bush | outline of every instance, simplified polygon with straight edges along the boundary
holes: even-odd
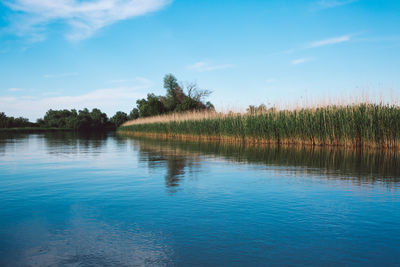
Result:
[[[137,100],[137,109],[132,110],[129,119],[134,120],[132,119],[154,116],[174,112],[179,112],[195,110],[213,110],[214,106],[209,102],[204,104],[202,100],[210,95],[211,91],[199,89],[196,83],[189,83],[186,87],[187,94],[183,91],[185,87],[179,84],[176,78],[171,74],[167,74],[164,78],[164,87],[167,91],[165,96],[157,96],[154,94],[148,94],[146,99],[141,99]]]
[[[116,128],[118,127],[127,121],[128,121],[128,116],[125,112],[119,111],[110,119],[111,123],[113,123]]]

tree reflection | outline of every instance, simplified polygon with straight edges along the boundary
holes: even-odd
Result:
[[[44,133],[44,138],[46,145],[47,149],[47,153],[54,155],[71,154],[90,154],[97,155],[99,151],[103,149],[106,143],[107,137],[107,132],[94,132],[90,133],[82,132],[66,131],[64,132],[48,132]]]
[[[139,152],[139,161],[148,165],[149,169],[154,169],[159,168],[163,169],[166,168],[165,181],[166,188],[172,193],[178,192],[177,191],[186,174],[193,175],[195,167],[200,165],[195,163],[199,161],[198,156],[185,153],[179,150],[173,149],[165,145],[153,142],[147,142],[144,140],[137,141],[136,139],[135,145],[137,145]]]

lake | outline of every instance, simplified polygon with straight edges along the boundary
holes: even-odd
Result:
[[[400,266],[400,156],[392,151],[361,151],[340,149],[269,147],[159,140],[128,137],[114,133],[91,135],[65,132],[30,134],[0,133],[0,266],[266,266],[338,266]]]

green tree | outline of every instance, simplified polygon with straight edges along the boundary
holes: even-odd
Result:
[[[106,114],[101,112],[102,111],[96,108],[95,108],[90,112],[91,124],[91,129],[105,129],[107,125],[108,119]]]
[[[213,104],[209,101],[207,101],[205,105],[206,107],[206,109],[214,111],[212,110],[215,110],[215,108]]]
[[[164,78],[164,87],[167,91],[167,92],[166,96],[162,98],[165,108],[166,106],[167,111],[174,111],[178,105],[182,103],[185,99],[185,95],[182,89],[179,85],[175,76],[171,74],[167,74]]]
[[[69,129],[77,129],[78,123],[78,112],[74,109],[72,109],[69,113],[65,120],[65,127]]]
[[[86,108],[82,110],[79,110],[77,120],[76,129],[81,130],[89,130],[91,126],[91,118],[89,110]]]
[[[137,108],[133,108],[131,112],[129,114],[128,119],[130,120],[134,120],[138,118],[139,118],[139,110]]]
[[[185,97],[185,100],[180,104],[176,107],[175,111],[180,112],[193,110],[197,110],[204,109],[204,105],[202,103],[195,100],[189,97]]]
[[[115,125],[116,128],[123,124],[124,123],[128,120],[128,116],[125,112],[119,111],[109,120]]]
[[[76,110],[72,110],[70,111],[65,109],[63,110],[55,110],[49,109],[51,110],[47,111],[43,119],[38,121],[39,124],[44,127],[68,128],[75,128],[75,126],[77,119],[78,114],[77,114]]]
[[[1,111],[0,116],[0,128],[8,128],[9,126],[9,122],[8,118],[3,111],[2,113]]]
[[[5,113],[1,111],[0,116],[0,128],[4,128],[23,127],[33,127],[37,125],[34,123],[28,122],[30,121],[26,118],[20,117],[16,118],[12,117],[7,117]]]
[[[137,107],[139,111],[139,117],[146,117],[159,115],[165,113],[165,108],[159,97],[153,94],[147,94],[147,99],[143,99],[137,100]]]

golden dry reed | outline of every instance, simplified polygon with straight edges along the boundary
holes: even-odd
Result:
[[[214,118],[226,116],[225,114],[211,111],[189,111],[191,112],[179,113],[174,113],[155,116],[136,119],[137,120],[132,120],[125,123],[121,126],[126,126],[142,124],[159,123],[167,123],[173,121],[177,122],[189,120],[195,120],[212,119]]]

